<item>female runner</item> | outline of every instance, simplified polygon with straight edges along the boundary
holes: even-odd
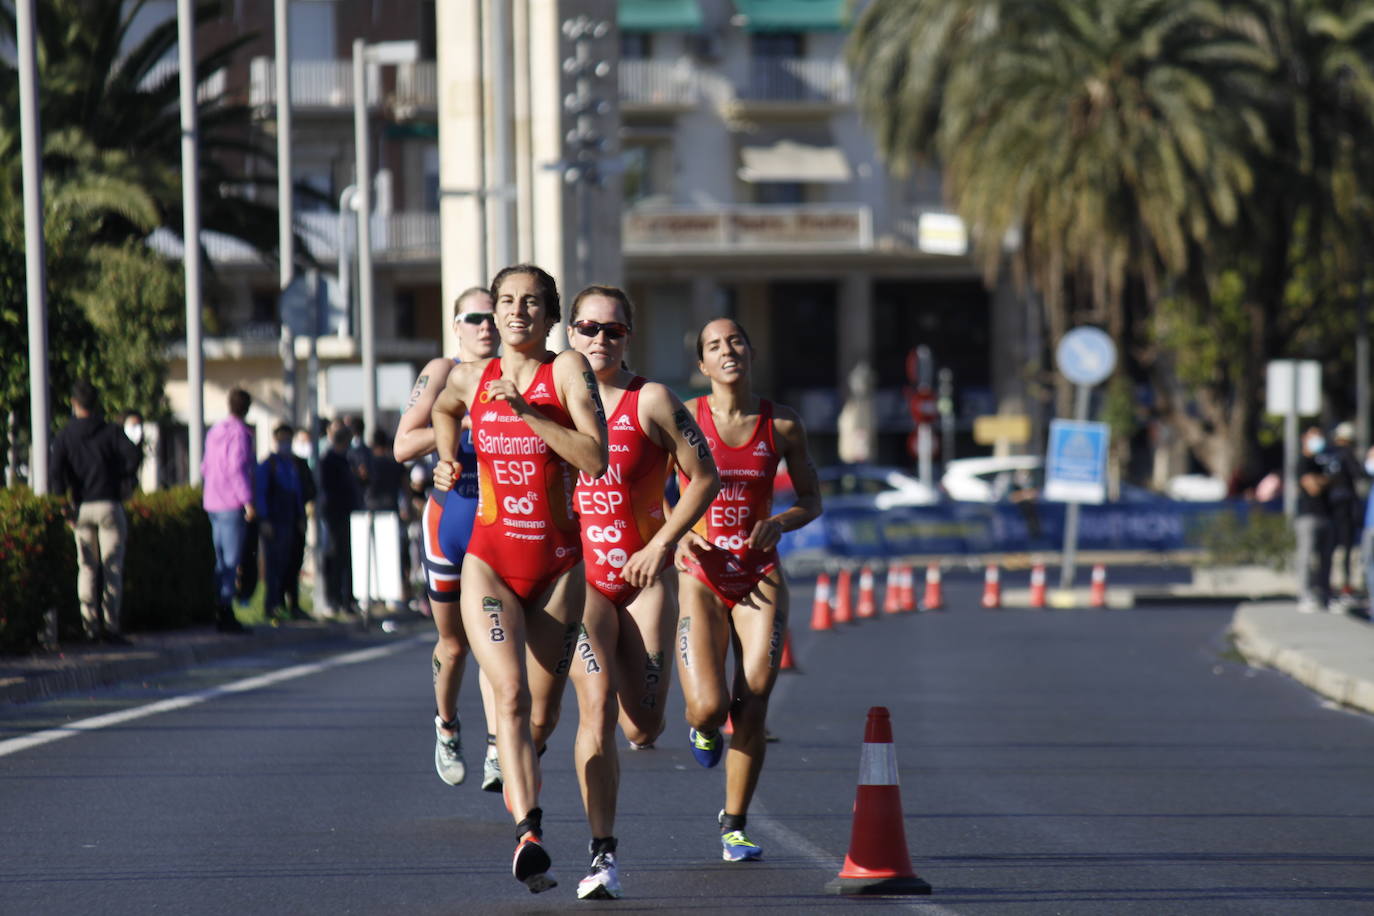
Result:
[[[470,413],[479,474],[479,505],[462,572],[461,615],[474,655],[493,687],[496,710],[495,730],[507,803],[517,822],[517,845],[513,861],[513,874],[535,894],[556,885],[542,844],[541,810],[538,806],[539,766],[536,753],[552,733],[581,618],[585,591],[578,526],[572,507],[574,469],[598,478],[607,468],[606,424],[594,377],[584,356],[572,350],[554,355],[544,342],[560,314],[557,284],[545,271],[530,265],[516,265],[501,270],[491,283],[502,357],[455,367],[434,406],[433,421],[440,462],[435,471],[436,486],[446,490],[458,476],[457,447],[460,420]]]
[[[616,287],[591,286],[578,293],[570,312],[572,346],[586,357],[597,378],[601,400],[607,409],[609,468],[600,478],[580,473],[574,502],[580,518],[587,584],[585,612],[571,675],[580,711],[574,759],[591,833],[591,868],[578,887],[579,899],[604,899],[620,897],[614,831],[619,772],[614,736],[618,711],[627,736],[635,747],[650,746],[662,730],[668,679],[664,664],[672,634],[669,612],[671,597],[661,579],[675,543],[700,518],[720,486],[704,436],[676,396],[668,388],[630,372],[622,363],[633,326],[632,305],[624,292]],[[664,489],[671,462],[678,464],[688,481],[677,504],[665,518]]]
[[[680,574],[680,615],[678,627],[678,661],[693,754],[702,766],[714,767],[721,758],[725,740],[719,730],[729,716],[734,729],[727,758],[725,805],[718,817],[723,857],[727,862],[759,859],[763,851],[745,835],[746,814],[764,764],[766,706],[778,672],[790,598],[776,549],[782,533],[804,526],[822,512],[818,483],[801,421],[791,409],[756,396],[751,389],[750,372],[754,351],[742,326],[729,318],[708,321],[697,338],[698,367],[710,382],[711,392],[686,404],[706,436],[721,479],[721,488],[702,520],[679,544],[676,561]],[[796,494],[796,504],[778,514],[770,515],[774,477],[780,459],[786,459]],[[732,685],[726,685],[726,644],[733,644],[736,662]]]
[[[468,647],[458,607],[462,564],[477,505],[478,477],[469,424],[465,420],[460,438],[458,459],[463,468],[461,478],[450,492],[431,490],[423,512],[423,561],[428,595],[438,635],[432,658],[435,699],[435,767],[440,778],[448,785],[460,785],[466,776],[457,703]],[[486,288],[473,287],[460,294],[454,305],[453,323],[458,342],[458,357],[433,359],[421,370],[396,430],[393,453],[398,462],[408,462],[435,452],[435,437],[431,424],[432,407],[455,364],[491,358],[499,348],[491,295]],[[500,778],[493,736],[489,729],[482,789],[500,791]],[[487,722],[495,720],[490,685],[479,671],[479,683]]]

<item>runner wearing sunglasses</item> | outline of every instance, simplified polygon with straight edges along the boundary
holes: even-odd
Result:
[[[432,418],[440,462],[435,471],[436,488],[451,489],[459,475],[458,446],[461,419],[470,415],[479,475],[479,504],[462,571],[461,613],[473,654],[491,682],[496,700],[496,733],[507,805],[516,820],[517,843],[512,866],[513,875],[536,894],[556,885],[542,840],[537,749],[545,744],[553,730],[582,615],[585,589],[578,526],[572,503],[576,470],[598,478],[607,468],[607,430],[596,381],[584,356],[574,351],[550,352],[544,342],[560,315],[557,285],[551,276],[533,265],[517,265],[501,270],[491,282],[502,357],[455,366],[434,406]]]
[[[629,371],[623,364],[634,317],[631,302],[621,289],[594,285],[579,293],[571,308],[571,345],[587,358],[597,378],[601,400],[607,407],[609,467],[600,478],[580,472],[575,497],[586,567],[586,606],[571,674],[580,710],[574,760],[591,833],[591,869],[578,885],[579,899],[607,899],[620,897],[614,830],[619,774],[614,734],[618,718],[633,748],[650,747],[662,730],[669,674],[665,661],[671,651],[673,591],[663,576],[676,541],[701,517],[720,485],[705,439],[679,400],[668,388]],[[665,517],[664,490],[671,463],[675,462],[686,479],[678,504]]]
[[[764,763],[766,710],[780,662],[789,608],[789,593],[776,550],[781,534],[807,524],[821,513],[819,486],[800,418],[790,409],[754,395],[750,375],[754,351],[742,326],[729,318],[708,321],[697,338],[698,367],[712,385],[710,393],[687,403],[703,432],[720,474],[721,489],[695,528],[680,540],[675,561],[679,572],[678,662],[693,754],[704,768],[718,765],[726,742],[720,730],[729,716],[734,726],[726,759],[726,802],[718,817],[724,861],[758,860],[763,851],[745,835],[746,815]],[[773,482],[780,459],[786,459],[796,494],[796,504],[778,514],[771,514]],[[731,685],[725,672],[726,649],[733,641],[736,662]]]
[[[457,704],[468,648],[458,604],[461,582],[461,568],[477,505],[477,471],[469,422],[465,418],[460,435],[458,459],[464,470],[455,488],[448,492],[431,489],[422,519],[423,542],[422,561],[425,572],[426,589],[439,638],[431,658],[435,698],[435,768],[441,780],[453,787],[463,782],[466,774]],[[455,365],[494,357],[499,347],[490,292],[479,286],[462,292],[454,303],[453,325],[458,341],[458,357],[432,359],[419,374],[395,433],[393,453],[398,462],[409,462],[435,452],[435,436],[431,424],[432,407]],[[500,791],[500,769],[490,725],[495,717],[491,687],[479,670],[479,683],[488,730],[482,789]]]

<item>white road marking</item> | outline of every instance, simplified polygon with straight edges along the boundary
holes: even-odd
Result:
[[[432,636],[423,636],[336,656],[322,661],[298,665],[141,706],[80,720],[63,726],[0,742],[0,758],[5,756],[87,732],[98,730],[149,716],[186,708],[211,700],[322,672],[332,668],[370,661],[403,651],[422,641],[432,641]]]

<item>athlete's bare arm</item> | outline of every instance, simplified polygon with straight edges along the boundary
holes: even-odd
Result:
[[[454,367],[450,372],[443,390],[436,399],[431,414],[431,419],[439,461],[434,470],[434,486],[441,491],[448,491],[455,484],[462,470],[456,459],[461,421],[466,414],[473,395],[473,390],[489,360],[477,362],[466,362]]]
[[[719,476],[705,438],[695,421],[678,399],[665,385],[649,383],[642,388],[639,400],[640,423],[651,441],[668,452],[690,480],[682,491],[677,505],[668,513],[664,524],[642,549],[631,557],[621,572],[631,586],[645,588],[658,578],[665,556],[706,511],[720,488]]]
[[[435,439],[431,421],[431,414],[435,401],[444,389],[450,372],[454,365],[452,360],[441,357],[429,361],[418,376],[396,430],[393,449],[394,458],[400,462],[407,462],[435,451]]]
[[[601,477],[608,465],[608,438],[605,415],[595,377],[584,355],[574,350],[567,350],[558,354],[553,365],[554,384],[576,429],[569,429],[555,422],[531,405],[507,382],[500,388],[493,384],[493,394],[508,401],[511,407],[535,433],[541,436],[552,450],[579,470],[593,477]]]
[[[747,546],[760,550],[769,550],[776,546],[783,533],[800,528],[820,515],[822,506],[818,477],[809,453],[804,426],[795,412],[786,406],[774,404],[774,439],[787,463],[797,498],[795,504],[782,512],[759,521],[751,533]]]

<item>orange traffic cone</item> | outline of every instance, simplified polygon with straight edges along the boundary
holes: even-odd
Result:
[[[870,894],[931,894],[931,885],[917,876],[912,868],[904,830],[896,756],[889,713],[885,707],[873,707],[868,711],[849,849],[843,865],[836,878],[826,884],[826,892],[845,895]]]
[[[784,630],[784,639],[779,669],[781,671],[801,670],[796,667],[791,645],[790,627]]]
[[[996,564],[990,564],[986,567],[984,589],[980,605],[987,609],[996,609],[1001,607],[1001,596],[1000,571]]]
[[[1105,564],[1096,564],[1092,570],[1089,606],[1095,608],[1101,608],[1106,607],[1106,594],[1107,578]]]
[[[828,574],[822,572],[817,578],[813,603],[813,612],[811,622],[811,628],[816,631],[832,629],[832,622],[830,600],[830,579]]]
[[[900,588],[899,609],[903,612],[912,612],[917,610],[914,595],[914,574],[911,564],[904,564],[899,571],[899,584]]]
[[[874,577],[871,565],[865,564],[861,570],[859,582],[859,596],[857,610],[857,617],[861,619],[873,618],[877,613]]]
[[[900,612],[900,603],[901,593],[899,565],[895,562],[888,565],[885,586],[885,593],[883,605],[883,611],[887,614],[895,614]]]
[[[1030,582],[1030,592],[1029,603],[1031,608],[1044,608],[1046,604],[1046,573],[1044,565],[1039,563],[1032,567]]]
[[[854,623],[852,599],[852,571],[847,567],[841,569],[837,577],[833,606],[833,623]]]
[[[932,563],[927,566],[925,585],[925,590],[921,609],[925,611],[939,610],[943,607],[942,596],[942,583],[940,567],[937,563]]]

